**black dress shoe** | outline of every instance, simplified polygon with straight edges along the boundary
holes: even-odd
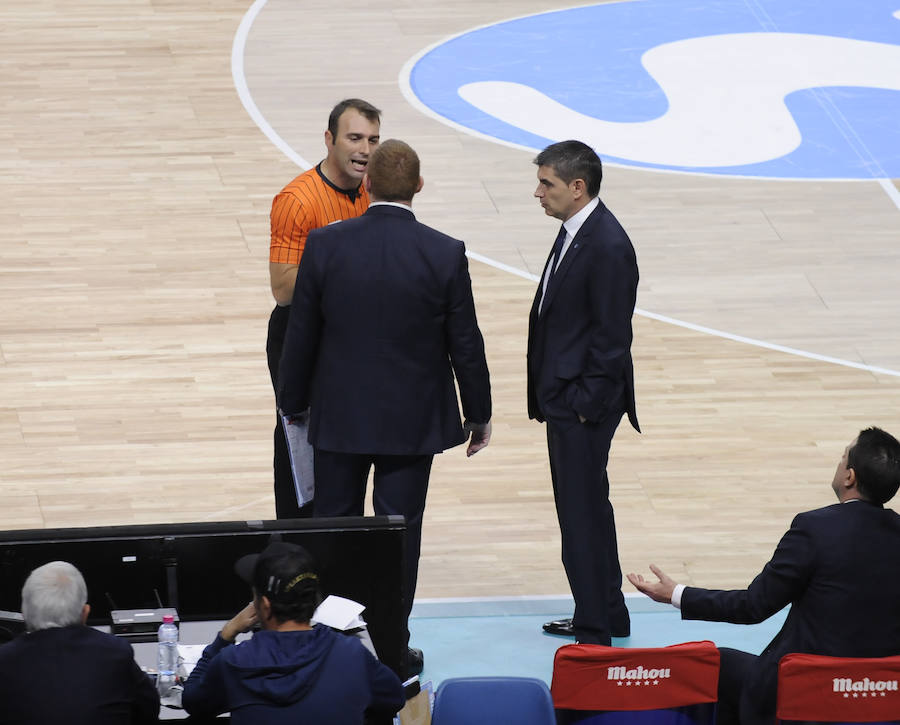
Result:
[[[543,630],[550,634],[575,637],[575,633],[572,618],[568,618],[544,623]],[[630,621],[620,625],[612,625],[611,637],[625,638],[630,636]]]
[[[422,673],[424,666],[424,656],[422,650],[417,648],[408,647],[406,655],[406,677],[408,678]]]
[[[543,624],[543,630],[549,634],[573,637],[575,636],[572,618],[566,618],[564,619],[551,621]]]

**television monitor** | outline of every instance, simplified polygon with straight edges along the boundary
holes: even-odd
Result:
[[[273,537],[304,546],[318,562],[323,592],[355,600],[366,607],[363,615],[379,658],[403,678],[406,646],[404,577],[405,525],[401,516],[385,516],[145,525],[57,529],[0,531],[0,610],[19,611],[21,587],[29,573],[38,566],[53,560],[68,560],[82,572],[87,583],[91,608],[90,625],[110,624],[110,610],[174,606],[183,621],[227,620],[248,603],[251,593],[234,572],[233,563],[244,554],[261,552]]]

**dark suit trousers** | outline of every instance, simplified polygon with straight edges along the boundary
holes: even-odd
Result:
[[[273,438],[274,450],[273,461],[276,516],[279,519],[312,517],[312,504],[298,507],[287,444],[280,416],[276,410],[276,420]],[[276,306],[270,317],[266,349],[268,366],[274,391],[277,388],[277,375],[291,306]]]
[[[606,470],[611,441],[623,414],[619,412],[594,423],[581,423],[574,417],[570,420],[547,419],[547,439],[553,487],[562,540],[562,559],[575,603],[573,622],[576,639],[584,643],[611,645],[611,626],[622,627],[629,620],[621,590],[622,575],[618,557],[614,515],[609,496],[609,483]]]
[[[739,716],[741,695],[743,686],[753,673],[758,661],[758,656],[736,649],[721,647],[720,652],[720,670],[718,686],[717,725],[738,725],[741,721]]]
[[[316,517],[335,516],[363,516],[366,486],[369,469],[374,465],[373,509],[376,515],[401,515],[405,517],[407,529],[405,555],[406,619],[411,611],[416,587],[423,515],[433,455],[406,456],[339,453],[315,449],[315,462],[316,491],[313,504]]]

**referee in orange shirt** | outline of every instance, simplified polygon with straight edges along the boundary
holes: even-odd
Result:
[[[369,157],[380,140],[380,110],[364,100],[352,98],[343,100],[334,107],[329,116],[327,129],[324,134],[327,156],[319,164],[296,177],[275,196],[270,216],[271,234],[269,265],[271,287],[276,305],[270,317],[266,352],[273,388],[277,388],[277,375],[299,263],[310,230],[360,215],[368,208],[369,196],[362,184]],[[277,519],[312,516],[312,504],[298,507],[284,432],[277,414],[274,435],[274,488]]]

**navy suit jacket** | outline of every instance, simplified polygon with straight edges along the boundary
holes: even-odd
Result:
[[[639,275],[634,250],[627,235],[611,212],[600,202],[577,232],[548,285],[541,310],[542,280],[538,286],[529,320],[528,357],[528,412],[531,419],[577,420],[577,413],[592,423],[611,414],[626,412],[635,429],[640,431],[635,408],[634,379],[631,353],[633,312]]]
[[[774,722],[778,662],[785,654],[795,652],[846,657],[880,657],[900,654],[900,519],[896,512],[861,500],[837,504],[797,515],[763,570],[745,590],[723,591],[686,587],[681,598],[682,618],[749,624],[760,622],[790,604],[790,610],[783,627],[758,658],[753,676],[743,686],[740,708],[741,725]]]
[[[310,406],[309,441],[314,447],[332,452],[392,455],[436,454],[465,440],[453,378],[455,374],[464,416],[472,423],[486,423],[491,417],[490,385],[483,340],[477,323],[464,244],[416,221],[411,209],[376,204],[359,217],[311,231],[298,273],[279,374],[279,405],[285,413],[300,413]]]
[[[158,722],[159,698],[152,682],[135,663],[132,647],[128,642],[86,626],[74,625],[23,634],[0,648],[0,723],[46,725],[50,723],[65,723],[69,725],[140,725]]]

